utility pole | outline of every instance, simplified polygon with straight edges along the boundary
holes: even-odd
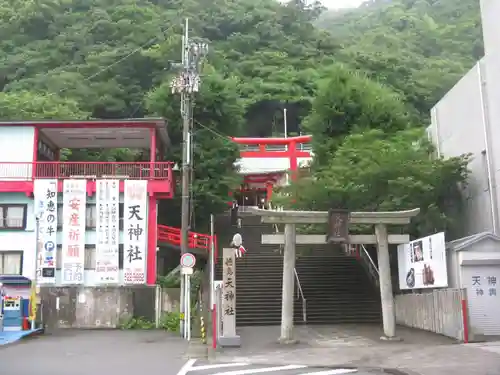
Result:
[[[205,43],[199,43],[192,41],[189,37],[189,23],[186,17],[184,25],[184,33],[182,39],[182,56],[181,63],[174,63],[173,66],[179,68],[180,72],[171,82],[172,93],[180,93],[181,101],[180,109],[182,118],[183,127],[182,178],[181,191],[182,189],[181,220],[181,256],[189,251],[188,237],[190,222],[190,177],[192,165],[191,154],[191,144],[193,117],[193,95],[199,91],[200,83],[200,75],[201,61],[208,51],[208,45]],[[181,297],[185,295],[184,290],[186,286],[183,277],[181,277],[181,291],[180,312],[183,317],[190,315],[184,313],[191,307],[186,305],[186,300]],[[184,333],[184,318],[181,322],[181,333]]]

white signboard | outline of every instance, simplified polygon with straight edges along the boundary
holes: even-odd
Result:
[[[398,252],[399,285],[401,290],[447,287],[448,283],[445,242],[445,236],[444,231],[436,234],[413,241],[408,244],[398,245]]]
[[[106,284],[119,283],[119,180],[97,180],[96,185],[96,205],[97,211],[96,230],[97,234],[96,253],[96,266],[95,271],[97,283]]]
[[[57,238],[57,226],[58,222],[57,213],[57,203],[58,181],[55,179],[38,179],[34,181],[34,211],[35,216],[38,220],[38,227],[36,245],[37,246],[36,273],[38,284],[55,284]]]
[[[124,255],[123,260],[124,284],[144,284],[146,281],[146,274],[145,270],[146,260],[147,236],[147,180],[125,180],[124,187]]]
[[[62,259],[61,272],[62,284],[82,284],[84,280],[85,242],[86,212],[86,180],[70,180],[64,180],[63,187],[63,220]]]
[[[223,308],[222,312],[223,316],[223,336],[236,336],[235,326],[236,328],[236,266],[234,250],[225,248],[223,251],[223,293],[222,304]]]

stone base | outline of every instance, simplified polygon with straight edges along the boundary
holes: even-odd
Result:
[[[240,336],[236,335],[234,336],[223,336],[219,337],[218,344],[222,347],[240,347],[241,345],[241,341]]]
[[[192,359],[207,359],[208,357],[208,346],[204,344],[203,344],[197,340],[189,342],[187,350],[185,354],[185,358]]]
[[[299,343],[299,340],[293,339],[281,338],[281,336],[278,340],[278,343],[284,345],[294,345]]]
[[[395,336],[391,337],[385,336],[381,336],[380,339],[381,341],[398,342],[404,341],[403,340],[403,339],[399,337]]]

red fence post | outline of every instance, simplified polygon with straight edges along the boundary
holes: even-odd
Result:
[[[463,329],[464,335],[463,340],[464,344],[469,342],[469,333],[468,320],[467,301],[464,297],[461,301],[462,311],[463,325]]]

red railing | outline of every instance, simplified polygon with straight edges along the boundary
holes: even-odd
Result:
[[[82,162],[0,162],[0,180],[26,180],[46,178],[55,178],[59,179],[78,178],[94,179],[101,178],[136,179],[145,179],[149,180],[154,179],[172,181],[172,162],[92,162],[88,161]]]
[[[181,245],[181,229],[163,225],[158,225],[158,241],[167,243],[179,246]],[[191,249],[198,249],[205,250],[208,252],[210,251],[210,247],[212,236],[199,233],[189,232],[188,235],[188,247]]]

